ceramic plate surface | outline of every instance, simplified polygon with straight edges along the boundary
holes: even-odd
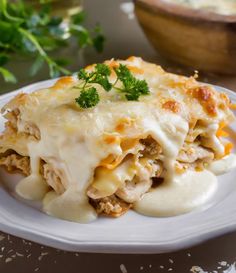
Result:
[[[0,191],[0,230],[10,234],[50,246],[65,250],[73,251],[113,253],[159,253],[172,251],[191,246],[203,241],[236,229],[236,170],[224,175],[218,177],[218,188],[213,198],[203,207],[197,210],[187,214],[174,217],[162,218],[154,218],[143,216],[131,211],[122,217],[115,219],[101,218],[89,224],[81,224],[65,221],[51,217],[40,211],[41,204],[37,203],[26,201],[16,196],[14,190],[16,184],[22,176],[18,175],[8,174],[1,168],[0,173],[1,184]],[[0,106],[4,105],[7,101],[20,92],[29,92],[52,85],[54,81],[50,80],[48,81],[40,82],[0,97]],[[227,93],[232,100],[236,102],[236,94],[220,87],[216,87],[219,92],[223,91]],[[4,127],[4,119],[0,116],[0,130],[2,131]],[[232,126],[236,131],[236,123]]]

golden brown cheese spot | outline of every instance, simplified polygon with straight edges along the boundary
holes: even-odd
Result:
[[[217,105],[214,97],[214,93],[209,87],[205,86],[201,86],[193,89],[188,90],[188,93],[193,97],[198,100],[208,114],[214,116],[217,114]]]
[[[122,140],[120,145],[123,151],[129,150],[130,149],[134,147],[139,143],[139,139],[127,139],[129,138],[125,139]]]
[[[93,70],[95,68],[96,64],[92,64],[87,66],[86,65],[85,70]]]
[[[120,142],[120,138],[117,136],[111,135],[108,135],[104,136],[104,142],[107,144],[112,144],[119,143]]]
[[[190,77],[188,78],[184,76],[179,76],[178,74],[178,77],[168,77],[167,82],[168,80],[168,84],[170,87],[175,89],[176,88],[184,90],[192,88],[195,88],[197,86],[197,82],[194,77]],[[173,76],[176,76],[174,73]],[[168,74],[171,75],[173,74]]]
[[[128,61],[132,62],[136,60],[136,57],[135,56],[131,56],[127,58],[127,62]]]
[[[225,146],[225,156],[230,154],[233,148],[233,144],[230,142],[228,142]]]
[[[116,156],[112,154],[108,155],[105,159],[101,160],[101,161],[99,165],[99,166],[104,167],[108,169],[113,169],[119,165],[123,159],[125,157],[121,156]]]
[[[231,105],[230,104],[230,100],[228,96],[224,93],[220,93],[220,98],[224,101],[227,106]]]
[[[189,129],[194,129],[194,128],[196,125],[198,121],[198,119],[197,119],[192,116],[190,116],[189,121]]]
[[[236,104],[233,104],[231,102],[229,106],[231,110],[236,110]]]
[[[217,112],[215,103],[211,102],[210,103],[206,105],[206,110],[209,114],[214,116],[217,115]]]
[[[112,60],[113,61],[105,62],[106,66],[107,65],[112,69],[111,73],[111,75],[115,75],[113,68],[114,70],[114,68],[118,68],[120,64],[119,62]],[[138,74],[143,74],[144,72],[144,70],[136,66],[128,65],[127,64],[127,68],[132,72]]]
[[[144,70],[136,66],[133,66],[127,65],[127,68],[132,72],[136,74],[143,74],[144,72]]]
[[[24,93],[21,93],[17,95],[16,96],[13,101],[17,102],[17,105],[15,106],[23,105],[26,101],[28,95]]]
[[[216,136],[219,137],[228,137],[229,135],[229,133],[222,129],[224,128],[228,125],[223,121],[222,120],[219,124],[219,127],[216,133]]]
[[[177,102],[173,100],[169,100],[171,101],[166,101],[166,102],[162,104],[162,108],[173,112],[175,113],[179,113],[181,109],[180,103]]]
[[[104,63],[109,66],[111,69],[114,68],[118,68],[119,66],[119,62],[115,61],[116,60],[112,60]]]
[[[22,93],[20,93],[17,95],[11,100],[3,107],[1,108],[1,112],[3,115],[5,111],[9,109],[14,110],[18,109],[19,106],[21,106],[25,105],[26,102],[28,97],[28,94]]]
[[[134,124],[134,120],[129,118],[123,118],[119,120],[117,125],[115,129],[118,132],[123,132],[128,128],[132,127]]]
[[[61,89],[67,86],[68,85],[70,85],[74,83],[75,81],[73,77],[69,76],[67,76],[60,78],[54,85],[53,87],[52,85],[52,89],[55,90]]]
[[[123,158],[124,157],[117,156],[119,157],[115,157],[115,155],[111,154],[109,155],[100,162],[99,166],[104,167],[106,167],[108,169],[113,169],[120,163]]]
[[[223,110],[225,110],[230,107],[230,100],[228,96],[224,93],[220,93],[219,95],[221,100],[220,101],[218,107]]]

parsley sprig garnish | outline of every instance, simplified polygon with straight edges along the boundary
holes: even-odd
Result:
[[[117,88],[115,89],[119,90],[124,93],[127,100],[133,101],[137,101],[141,95],[146,95],[150,92],[146,81],[144,80],[140,80],[134,77],[131,73],[127,67],[127,66],[120,64],[118,68],[115,68],[115,72],[117,76],[117,77],[123,84],[123,88],[119,89]]]
[[[147,95],[150,93],[148,85],[146,81],[135,78],[126,65],[120,64],[118,68],[114,68],[114,71],[117,77],[114,83],[109,82],[109,77],[111,73],[110,67],[105,64],[97,64],[93,72],[88,72],[84,69],[79,69],[78,78],[83,82],[78,86],[76,87],[80,89],[80,96],[75,99],[77,104],[82,108],[90,108],[95,106],[99,103],[100,99],[98,92],[96,88],[93,84],[97,84],[103,87],[104,90],[108,92],[113,88],[118,92],[124,95],[127,100],[132,101],[138,101],[141,95]]]
[[[90,108],[96,106],[100,100],[99,94],[98,93],[96,89],[97,88],[92,87],[87,89],[82,90],[79,97],[75,99],[78,104],[79,104],[81,108]]]
[[[87,46],[93,46],[97,51],[101,51],[103,48],[104,37],[101,32],[101,29],[97,26],[91,32],[83,26],[85,16],[84,12],[80,12],[71,16],[67,23],[63,22],[63,18],[58,16],[53,15],[53,10],[50,1],[36,1],[38,6],[34,6],[23,0],[14,1],[0,0],[0,73],[6,82],[16,82],[16,78],[8,69],[6,65],[17,56],[24,59],[28,57],[35,60],[33,65],[30,70],[30,75],[33,76],[42,68],[45,63],[49,69],[49,73],[51,77],[56,77],[62,74],[70,74],[69,70],[65,68],[70,62],[68,59],[52,57],[57,49],[68,47],[72,38],[77,41],[78,47],[83,48]]]

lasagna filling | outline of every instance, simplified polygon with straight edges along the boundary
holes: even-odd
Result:
[[[235,155],[231,155],[232,143],[227,140],[228,134],[224,129],[235,119],[230,109],[230,102],[226,95],[218,94],[212,87],[200,85],[194,78],[187,78],[167,73],[157,66],[145,62],[139,58],[132,57],[125,61],[119,61],[132,69],[140,79],[146,78],[152,93],[139,101],[123,101],[111,91],[99,90],[103,100],[93,109],[82,110],[73,104],[79,92],[75,85],[80,83],[73,80],[58,89],[54,87],[28,94],[20,94],[6,105],[2,110],[7,121],[5,130],[0,137],[0,164],[6,167],[8,171],[20,170],[26,177],[16,187],[17,193],[25,198],[34,200],[43,199],[43,210],[50,215],[77,222],[88,222],[94,220],[99,213],[117,218],[131,209],[143,214],[154,216],[170,216],[188,212],[202,205],[212,197],[217,187],[217,181],[213,172],[223,173],[236,165]],[[115,60],[105,62],[113,68]]]

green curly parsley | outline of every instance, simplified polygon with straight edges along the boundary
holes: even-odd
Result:
[[[107,65],[103,64],[97,64],[93,72],[88,72],[82,68],[78,74],[78,78],[83,81],[82,86],[78,87],[81,91],[79,97],[75,99],[77,104],[82,108],[89,108],[93,107],[98,104],[99,100],[100,100],[99,95],[96,88],[90,84],[97,84],[103,87],[105,91],[109,91],[113,88],[118,92],[123,93],[126,99],[130,101],[138,101],[141,95],[147,95],[150,93],[148,85],[146,81],[135,78],[129,70],[126,65],[120,64],[118,68],[114,68],[117,78],[114,84],[109,81],[109,77],[111,73],[111,69]],[[118,80],[122,83],[122,87],[117,87]]]
[[[12,61],[16,55],[26,58],[31,58],[35,60],[30,70],[30,75],[34,76],[39,70],[44,68],[43,65],[46,64],[49,71],[50,77],[57,77],[63,75],[71,74],[71,72],[65,68],[72,61],[64,58],[53,58],[52,53],[61,48],[69,47],[71,39],[76,41],[79,48],[84,48],[88,46],[93,46],[98,52],[102,51],[105,38],[104,37],[99,26],[97,26],[91,31],[84,27],[83,23],[85,19],[85,12],[80,12],[71,16],[66,27],[63,23],[63,18],[58,16],[53,15],[52,5],[50,4],[54,1],[38,1],[37,8],[31,3],[22,0],[14,1],[0,0],[0,74],[6,82],[16,83],[17,79],[8,69],[6,65]]]
[[[77,104],[79,104],[81,108],[89,108],[93,107],[97,105],[99,101],[100,100],[99,95],[96,89],[97,88],[92,87],[86,90],[82,90],[79,97],[75,99]]]

